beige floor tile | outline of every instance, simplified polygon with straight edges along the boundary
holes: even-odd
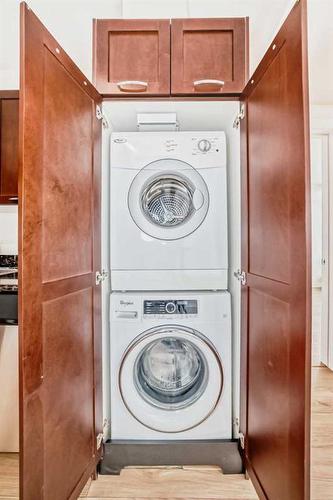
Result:
[[[97,482],[92,482],[88,494],[88,498],[147,498],[155,500],[159,498],[168,499],[246,499],[246,500],[258,498],[250,481],[245,480],[243,475],[223,475],[220,470],[199,469],[195,470],[173,469],[126,469],[118,476],[100,476]]]

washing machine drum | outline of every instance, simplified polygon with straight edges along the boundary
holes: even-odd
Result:
[[[128,348],[123,358],[119,375],[119,386],[123,401],[132,415],[146,427],[162,432],[175,433],[190,429],[200,424],[214,411],[222,392],[223,380],[221,361],[212,344],[199,332],[181,326],[163,326],[148,331],[137,338]]]
[[[135,177],[130,187],[128,195],[128,205],[132,218],[139,228],[147,234],[158,239],[172,240],[184,237],[196,230],[202,223],[206,216],[209,205],[209,193],[205,182],[199,172],[187,163],[179,160],[163,159],[151,163],[142,169]]]

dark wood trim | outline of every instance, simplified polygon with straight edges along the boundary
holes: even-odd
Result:
[[[102,290],[102,286],[96,286],[96,273],[101,271],[101,256],[102,252],[101,243],[101,169],[102,159],[101,155],[102,147],[102,122],[95,119],[94,104],[93,106],[92,115],[93,117],[92,136],[93,150],[93,177],[94,175],[93,186],[94,190],[93,197],[93,205],[92,210],[94,215],[93,222],[93,230],[94,234],[93,243],[93,278],[95,281],[94,285],[93,306],[94,311],[93,318],[93,340],[94,362],[94,421],[95,437],[103,432],[103,404],[102,375],[102,362],[103,358],[102,351],[102,300],[101,296]],[[102,451],[102,447],[99,451],[95,450],[97,457]]]
[[[19,111],[19,90],[0,90],[0,133],[1,137],[0,146],[0,204],[9,205],[17,205],[18,201],[18,143],[19,125],[18,121]]]
[[[244,470],[238,440],[206,440],[155,441],[151,440],[143,441],[136,441],[116,440],[107,442],[104,446],[104,456],[99,468],[99,472],[104,475],[115,474],[119,474],[122,468],[129,466],[153,466],[202,465],[215,465],[221,467],[224,474],[241,474]]]
[[[0,90],[0,99],[18,99],[19,97],[19,91],[17,90]]]
[[[169,101],[171,102],[175,101],[188,102],[212,101],[210,102],[219,101],[231,101],[236,102],[242,99],[242,94],[238,94],[232,95],[229,94],[214,96],[202,94],[199,96],[187,96],[189,95],[181,96],[169,96],[165,97],[159,96],[154,97],[150,96],[143,97],[133,96],[126,96],[126,101],[130,100],[136,102],[150,101],[161,102]],[[124,97],[117,97],[103,96],[103,101],[118,101],[124,100]]]
[[[304,143],[305,147],[304,156],[306,169],[305,182],[305,198],[306,202],[305,207],[306,241],[306,287],[307,291],[306,296],[307,301],[306,306],[305,359],[305,431],[304,435],[305,441],[304,445],[305,453],[304,461],[305,481],[305,487],[304,491],[305,499],[311,498],[311,478],[310,474],[311,460],[311,397],[312,375],[312,238],[311,229],[312,225],[311,212],[311,165],[310,142],[310,119],[309,86],[308,51],[308,29],[307,0],[301,0],[302,46],[303,75],[302,82],[304,108],[303,112],[304,116],[304,129],[305,139]]]
[[[68,500],[77,500],[79,497],[84,487],[87,483],[87,477],[89,477],[89,471],[94,471],[93,475],[94,474],[98,467],[98,465],[101,459],[101,451],[99,451],[93,459],[88,465],[76,487],[72,492],[70,498],[69,496]],[[97,479],[97,475],[95,478]]]
[[[0,205],[17,205],[18,203],[18,196],[10,196],[0,195]]]
[[[241,170],[241,264],[242,270],[248,274],[248,263],[249,259],[248,250],[248,162],[247,118],[248,116],[246,101],[242,100],[240,105],[244,106],[245,112],[244,118],[240,123],[240,144],[241,150],[240,154]],[[248,300],[248,287],[241,287],[241,339],[240,376],[240,432],[244,434],[245,446],[247,448],[247,418],[248,410],[247,406],[248,392]]]
[[[261,500],[273,500],[268,498],[265,494],[262,486],[246,455],[246,453],[242,452],[242,456],[244,465],[246,472],[250,478],[257,493],[260,499]]]
[[[245,17],[245,67],[245,82],[247,82],[249,78],[250,64],[250,52],[249,33],[249,17]]]

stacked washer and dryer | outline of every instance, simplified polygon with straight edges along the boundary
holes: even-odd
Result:
[[[111,137],[111,336],[111,431],[113,440],[173,440],[228,439],[232,438],[231,369],[231,307],[228,286],[227,162],[225,133],[214,132],[147,132],[113,133]]]

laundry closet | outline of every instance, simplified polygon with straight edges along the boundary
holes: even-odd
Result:
[[[26,4],[21,4],[21,30],[19,240],[20,429],[21,497],[25,499],[76,498],[92,473],[118,474],[123,467],[158,465],[219,465],[225,474],[248,472],[260,498],[301,500],[309,498],[310,300],[308,106],[305,1],[299,0],[293,8],[250,80],[248,73],[248,18],[147,20],[95,19],[93,43],[94,85],[90,83]]]

